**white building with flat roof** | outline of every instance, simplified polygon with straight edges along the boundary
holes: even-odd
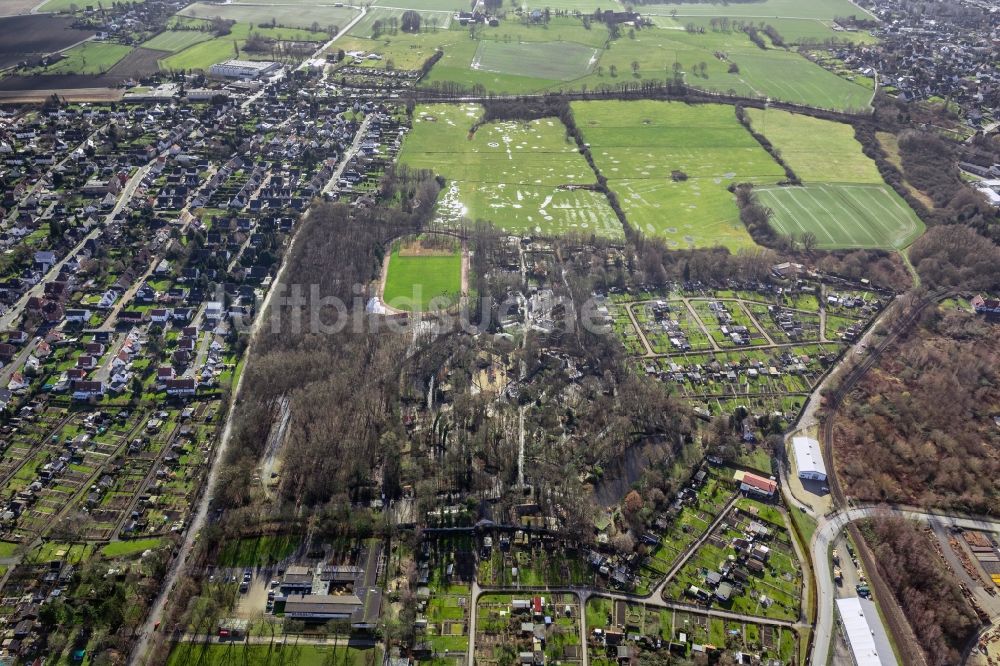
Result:
[[[279,63],[270,61],[228,60],[224,62],[211,65],[209,72],[212,77],[231,79],[255,79],[280,69]]]
[[[797,436],[792,439],[799,479],[823,481],[827,480],[827,472],[818,441],[812,438],[801,436]]]
[[[884,626],[872,601],[855,597],[836,599],[838,611],[855,666],[899,666]]]

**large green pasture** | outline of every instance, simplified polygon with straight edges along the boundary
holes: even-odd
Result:
[[[853,127],[847,124],[834,122],[772,108],[765,109],[747,109],[753,128],[764,135],[780,152],[782,157],[803,182],[848,183],[883,183],[874,161],[862,153],[862,147],[855,137]]]
[[[721,16],[762,20],[780,17],[798,19],[830,19],[855,15],[861,17],[871,17],[867,12],[848,0],[759,0],[759,1],[740,3],[670,3],[641,5],[641,14],[651,14],[668,15],[675,11],[681,17],[696,16]]]
[[[256,4],[235,4],[225,5],[204,3],[198,2],[181,10],[180,15],[208,19],[215,17],[234,20],[240,23],[269,24],[274,21],[279,25],[303,28],[310,28],[315,22],[321,30],[325,30],[330,26],[344,27],[358,14],[357,10],[346,6],[337,7],[331,4],[282,4],[278,5]]]
[[[573,42],[512,42],[489,40],[484,40],[479,42],[475,55],[471,64],[472,69],[492,73],[523,76],[527,74],[536,77],[554,80],[568,81],[587,75],[599,58],[600,51],[594,48]]]
[[[441,254],[430,256],[408,256],[400,253],[402,242],[396,242],[389,261],[383,295],[383,301],[393,308],[408,311],[426,311],[433,308],[432,301],[439,305],[446,302],[448,308],[457,302],[461,286],[461,257],[457,241],[451,254]]]
[[[754,246],[740,219],[734,197],[726,188],[731,184],[747,182],[773,185],[783,178],[783,170],[736,120],[733,107],[724,105],[689,105],[675,102],[641,101],[632,102],[596,101],[572,103],[573,114],[596,163],[618,197],[630,224],[644,234],[664,237],[670,246],[681,248],[722,245],[733,249]],[[673,170],[684,172],[688,179],[675,182],[672,177]]]
[[[454,225],[465,219],[482,219],[491,221],[499,228],[512,233],[555,235],[573,232],[621,238],[623,230],[602,194],[579,186],[594,187],[596,178],[558,118],[546,118],[529,122],[511,121],[485,124],[470,137],[469,130],[483,112],[478,105],[429,105],[416,108],[413,128],[402,149],[399,161],[413,168],[431,169],[449,180],[438,203],[437,224]]]
[[[237,664],[241,666],[380,666],[382,662],[382,648],[360,648],[338,645],[329,646],[296,644],[293,637],[286,641],[278,640],[272,645],[253,645],[241,643],[212,644],[200,643],[182,643],[174,646],[167,661],[168,666],[229,666]]]
[[[106,72],[118,62],[131,52],[131,47],[119,44],[95,41],[88,41],[73,47],[62,53],[65,58],[47,68],[39,69],[37,73],[50,74],[101,74]]]
[[[194,45],[203,42],[211,40],[213,37],[212,33],[193,30],[168,30],[163,32],[142,44],[142,47],[150,49],[165,51],[172,53],[177,53]]]
[[[505,20],[498,28],[478,28],[474,38],[469,30],[452,25],[452,29],[419,37],[443,48],[444,55],[424,82],[456,82],[469,86],[480,84],[490,91],[512,93],[589,89],[618,85],[624,82],[663,81],[672,78],[676,67],[689,85],[705,90],[789,101],[818,107],[851,110],[867,110],[872,94],[870,89],[829,72],[794,51],[776,48],[758,49],[742,32],[707,31],[703,34],[687,33],[679,21],[667,18],[674,26],[626,32],[621,38],[609,41],[607,27],[596,23],[586,30],[577,18],[565,17],[553,19],[549,26],[527,26]],[[525,47],[525,43],[546,43],[559,65],[558,72],[547,71],[553,66],[539,67],[534,52],[544,52],[542,46]],[[370,48],[388,57],[406,46],[394,38],[386,44],[371,43]],[[484,50],[504,54],[505,67],[480,67]],[[599,50],[596,62],[591,52],[582,46]],[[729,72],[733,63],[739,71]],[[567,72],[578,74],[569,79]]]
[[[924,225],[901,197],[886,184],[808,184],[801,187],[780,187],[755,190],[758,200],[773,210],[772,226],[782,234],[797,236],[809,231],[816,235],[817,247],[824,249],[867,248],[901,249],[913,242],[924,230]]]
[[[214,37],[193,45],[159,61],[160,69],[165,70],[207,70],[211,65],[236,57],[236,46],[240,48],[239,57],[253,59],[270,59],[270,54],[250,54],[242,50],[251,31],[250,24],[246,23],[233,24],[230,34],[220,37]],[[313,41],[325,40],[327,35],[299,28],[268,28],[253,26],[252,31],[267,38],[278,40]]]

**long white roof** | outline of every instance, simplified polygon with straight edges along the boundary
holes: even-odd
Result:
[[[897,662],[887,635],[873,602],[857,597],[849,597],[835,600],[845,629],[850,648],[857,666],[899,666]]]
[[[818,441],[812,438],[801,436],[793,437],[793,445],[799,473],[808,472],[820,473],[825,476],[827,473]]]

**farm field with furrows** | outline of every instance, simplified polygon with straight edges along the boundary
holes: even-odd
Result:
[[[417,107],[414,116],[414,128],[404,144],[400,157],[400,162],[412,168],[433,170],[449,180],[438,204],[437,224],[454,225],[463,220],[489,219],[507,232],[552,235],[573,232],[618,237],[624,232],[602,193],[596,191],[593,173],[557,118],[545,118],[525,123],[512,121],[484,124],[470,138],[469,130],[483,110],[477,105],[430,105]]]
[[[753,242],[740,220],[734,197],[726,188],[732,184],[745,182],[773,184],[784,178],[782,169],[738,122],[731,107],[720,105],[692,105],[655,101],[629,102],[573,102],[573,114],[598,167],[616,192],[630,224],[643,233],[664,237],[670,246],[681,248],[721,245],[734,249],[753,246]]]
[[[774,109],[763,110],[751,109],[748,113],[755,131],[765,135],[804,184],[800,187],[763,187],[754,189],[759,201],[773,211],[771,223],[779,233],[798,236],[808,232],[815,234],[817,247],[826,249],[849,248],[873,248],[898,249],[908,246],[924,231],[924,225],[902,198],[883,181],[873,160],[864,154],[851,126]]]

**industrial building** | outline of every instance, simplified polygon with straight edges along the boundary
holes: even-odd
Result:
[[[280,69],[280,64],[272,61],[229,60],[211,66],[209,72],[212,77],[231,79],[255,79]]]
[[[795,436],[792,440],[798,474],[799,478],[820,481],[827,481],[827,472],[818,441],[812,438],[801,436]]]
[[[897,662],[884,626],[872,601],[855,597],[841,598],[836,601],[841,622],[855,666],[898,666]]]

